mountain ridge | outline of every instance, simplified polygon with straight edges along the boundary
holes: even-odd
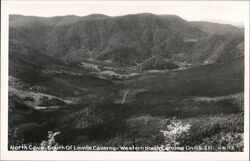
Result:
[[[238,28],[243,28],[242,25],[234,25],[230,23],[228,22],[230,21],[222,21],[222,22],[210,20],[195,20],[197,21],[189,20],[189,21],[184,19],[179,16],[172,14],[155,14],[148,12],[142,12],[144,13],[139,13],[127,14],[123,15],[111,16],[99,13],[95,13],[81,16],[77,15],[61,15],[45,17],[46,16],[37,16],[29,15],[15,14],[11,14],[8,16],[13,17],[18,16],[22,17],[26,17],[41,18],[50,18],[67,17],[67,16],[74,17],[80,17],[78,18],[90,17],[97,16],[111,18],[117,18],[130,15],[143,15],[141,14],[148,15],[154,15],[162,17],[167,16],[175,16],[180,18],[186,21],[191,22],[206,22],[216,24],[225,25],[229,25]]]
[[[27,51],[27,45],[30,48],[50,57],[54,57],[66,63],[79,63],[87,59],[92,59],[96,60],[107,61],[115,65],[131,67],[146,60],[151,57],[155,57],[167,59],[174,63],[183,63],[187,62],[192,64],[197,63],[203,64],[205,62],[213,63],[219,60],[224,62],[228,54],[221,55],[229,50],[230,55],[230,59],[243,54],[241,50],[236,47],[243,42],[243,30],[227,25],[221,25],[216,23],[202,22],[189,22],[175,15],[157,15],[149,13],[142,13],[140,14],[131,14],[123,16],[118,16],[112,17],[101,14],[93,14],[81,17],[72,15],[66,16],[58,16],[46,18],[42,17],[15,15],[10,15],[10,32],[9,39],[12,45],[9,48],[17,47],[22,50],[17,51],[21,54],[26,54],[22,51]],[[216,45],[206,46],[210,41]],[[206,27],[207,23],[210,26]]]

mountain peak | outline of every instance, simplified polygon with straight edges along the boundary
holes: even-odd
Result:
[[[101,19],[107,18],[111,17],[103,14],[89,14],[91,15],[84,16],[84,18],[95,19]]]

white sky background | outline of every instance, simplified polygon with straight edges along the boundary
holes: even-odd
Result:
[[[244,25],[244,7],[247,7],[249,4],[245,1],[179,1],[9,1],[8,3],[9,13],[13,14],[17,14],[39,16],[46,17],[66,15],[74,15],[83,16],[95,13],[109,15],[109,16],[114,16],[139,13],[146,12],[156,14],[174,14],[179,16],[189,21],[210,21],[224,23],[230,23],[234,25]]]

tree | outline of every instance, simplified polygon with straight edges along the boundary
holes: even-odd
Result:
[[[17,128],[11,129],[11,127],[8,131],[8,142],[9,146],[13,145],[15,146],[19,146],[23,144],[24,142],[24,138],[23,140],[20,136],[20,133],[19,128]]]
[[[49,150],[47,151],[54,151],[58,150],[58,144],[55,139],[55,136],[59,135],[61,133],[59,132],[48,131],[48,137],[47,135],[48,141],[43,140],[41,144],[40,143],[41,149],[41,150],[45,151]]]
[[[160,130],[160,132],[162,132],[165,138],[165,142],[167,145],[174,146],[176,148],[177,145],[179,145],[178,138],[180,138],[183,134],[187,133],[191,126],[190,124],[183,124],[182,122],[178,121],[172,121],[168,126],[167,124],[166,130]]]

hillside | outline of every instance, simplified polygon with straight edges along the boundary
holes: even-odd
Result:
[[[239,28],[232,25],[226,24],[221,24],[209,22],[201,21],[191,21],[192,25],[197,27],[201,29],[201,30],[210,34],[216,34],[220,35],[221,34],[234,33],[243,34],[244,30],[243,28]]]
[[[166,58],[174,63],[179,62],[185,63],[186,61],[192,64],[203,63],[207,62],[211,63],[231,59],[244,53],[236,46],[243,42],[243,30],[232,26],[201,22],[189,22],[175,15],[155,15],[147,13],[130,15],[115,17],[111,17],[103,15],[91,15],[83,17],[73,16],[63,16],[47,18],[16,15],[10,15],[10,32],[9,36],[10,46],[10,50],[18,49],[19,53],[23,55],[39,53],[62,61],[67,64],[78,63],[87,59],[99,60],[111,63],[112,65],[125,66],[134,66],[152,57]],[[229,56],[222,53],[230,52]],[[18,62],[20,60],[12,60]]]
[[[190,151],[221,151],[220,147],[234,145],[234,149],[228,149],[224,151],[243,151],[244,113],[244,30],[233,26],[207,22],[189,22],[175,15],[156,15],[148,13],[143,13],[114,17],[98,14],[94,14],[82,17],[76,16],[38,17],[32,16],[10,15],[9,28],[9,101],[8,121],[9,131],[9,145],[33,144],[39,147],[50,131],[58,131],[62,132],[55,138],[59,145],[93,146],[114,147],[119,151],[124,151],[123,147],[142,147],[151,146],[151,151],[162,151],[153,148],[163,145],[167,147],[205,146],[210,145],[214,148],[199,150],[195,149]],[[171,133],[176,130],[180,130],[173,138]],[[144,149],[131,149],[141,151],[147,151]],[[174,149],[164,151],[179,151]]]

